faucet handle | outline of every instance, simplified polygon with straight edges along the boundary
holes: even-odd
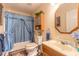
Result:
[[[64,46],[65,43],[62,41],[61,42]]]

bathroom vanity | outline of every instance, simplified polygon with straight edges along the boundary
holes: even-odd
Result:
[[[76,50],[77,49],[69,45],[64,45],[61,43],[55,40],[51,40],[43,42],[42,47],[43,51],[43,55],[48,56],[79,56],[79,52]]]
[[[69,4],[64,4],[60,5],[58,9],[56,10],[55,17],[55,29],[60,33],[54,33],[58,36],[62,35],[63,38],[63,34],[66,34],[71,35],[72,34],[77,32],[78,34],[79,32],[77,31],[79,28],[79,16],[78,18],[79,14],[79,4],[74,4],[76,3],[71,4],[73,3],[67,3]],[[77,48],[76,48],[74,43],[68,42],[70,43],[66,42],[68,44],[65,44],[61,41],[60,41],[53,39],[54,40],[45,41],[43,42],[42,47],[43,51],[43,55],[54,56],[79,56],[79,51],[77,51]],[[79,39],[77,37],[79,36],[74,34],[73,36],[76,38]],[[71,41],[71,39],[69,37],[73,37],[71,36],[68,37],[67,39]],[[65,40],[66,36],[64,39],[60,39],[63,40]],[[74,38],[73,40],[75,40]],[[77,41],[78,43],[78,40]]]

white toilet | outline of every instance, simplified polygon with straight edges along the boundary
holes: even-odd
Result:
[[[26,44],[26,52],[29,54],[26,56],[36,56],[38,52],[37,53],[38,48],[36,43],[30,43]]]

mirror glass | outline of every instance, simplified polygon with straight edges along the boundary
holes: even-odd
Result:
[[[78,19],[78,15],[79,13],[78,8],[78,4],[76,3],[67,3],[60,5],[58,9],[56,10],[55,17],[55,26],[57,30],[61,33],[67,33],[67,34],[71,33],[76,30],[78,29],[79,22]]]

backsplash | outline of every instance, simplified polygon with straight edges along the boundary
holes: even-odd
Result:
[[[74,35],[68,34],[59,34],[61,33],[57,34],[57,37],[55,39],[59,41],[64,42],[64,44],[69,45],[73,47],[77,46],[76,45],[76,39],[72,36]]]

